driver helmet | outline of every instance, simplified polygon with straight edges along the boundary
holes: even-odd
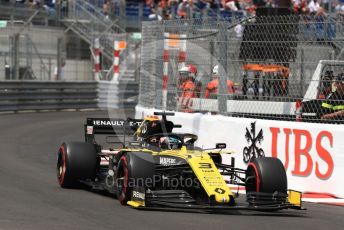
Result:
[[[167,136],[163,136],[165,137],[161,137],[159,141],[159,147],[162,149],[171,149],[169,150],[181,148],[182,143],[181,140],[175,137]]]

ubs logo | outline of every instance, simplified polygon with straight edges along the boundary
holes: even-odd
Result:
[[[263,130],[261,129],[256,136],[256,122],[252,122],[250,126],[250,131],[247,127],[246,130],[245,137],[247,141],[248,145],[247,147],[244,147],[243,152],[243,161],[246,163],[250,162],[251,159],[259,157],[264,157],[265,155],[263,149],[258,147],[257,145],[259,144],[260,145],[264,138],[263,137]]]

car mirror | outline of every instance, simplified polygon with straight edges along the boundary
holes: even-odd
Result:
[[[226,147],[226,143],[217,143],[215,148],[218,149],[225,149]]]

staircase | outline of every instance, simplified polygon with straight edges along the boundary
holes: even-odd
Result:
[[[84,0],[75,0],[70,2],[68,12],[61,21],[67,26],[67,30],[71,30],[93,47],[95,38],[99,38],[101,48],[103,56],[111,60],[113,59],[113,42],[116,37],[125,35],[125,30],[121,24],[121,20],[117,19],[116,20],[112,20],[104,15],[101,11],[101,9]]]
[[[67,30],[71,30],[84,40],[92,47],[94,46],[94,42],[96,38],[99,38],[100,46],[102,53],[102,55],[112,63],[113,57],[113,40],[127,40],[127,50],[132,48],[128,41],[125,29],[125,20],[118,14],[114,20],[105,16],[99,7],[93,4],[92,1],[82,0],[75,0],[70,2],[68,14],[64,15],[63,23],[67,26]],[[125,55],[130,52],[122,52],[120,58],[121,67],[120,68],[120,81],[125,82],[134,82],[135,80],[136,67],[131,65],[132,61],[129,55]]]

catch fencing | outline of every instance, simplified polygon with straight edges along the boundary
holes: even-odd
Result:
[[[119,27],[117,20],[106,17],[101,12],[101,8],[95,7],[86,1],[77,0],[69,2],[68,7],[64,7],[58,4],[53,15],[49,15],[42,8],[18,7],[12,4],[0,4],[0,15],[3,15],[0,27],[0,80],[94,80],[96,71],[94,54],[95,52],[95,41],[98,40],[100,45],[100,53],[99,62],[101,80],[109,80],[113,78],[114,73],[114,41],[122,41],[126,42],[126,48],[120,52],[118,64],[119,78],[125,81],[135,81],[137,75],[135,71],[138,67],[139,53],[137,52],[140,40],[129,34]],[[46,19],[47,23],[39,23],[42,18]],[[62,64],[64,61],[66,65],[63,68]],[[12,12],[7,17],[7,12]]]
[[[146,107],[153,107],[159,109],[189,112],[210,112],[231,116],[286,120],[295,120],[303,105],[303,121],[320,122],[321,104],[333,89],[335,76],[342,72],[344,67],[343,56],[344,45],[343,22],[341,17],[333,16],[287,15],[289,16],[264,16],[233,20],[230,22],[207,19],[175,20],[159,22],[144,22],[142,29],[142,39],[139,105]],[[186,40],[185,65],[191,64],[197,67],[197,76],[193,79],[196,95],[186,102],[181,97],[183,90],[178,70],[180,66],[180,51],[183,45]],[[218,89],[211,91],[208,83],[213,80],[212,69],[219,64]],[[229,84],[233,84],[234,92],[228,88]]]
[[[92,80],[93,78],[90,50],[80,38],[71,35],[64,36],[63,31],[59,30],[44,28],[25,28],[21,34],[15,33],[22,28],[19,26],[4,28],[0,28],[0,80],[56,80],[56,73],[57,63],[59,58],[65,60],[66,64],[63,69],[65,80]]]

